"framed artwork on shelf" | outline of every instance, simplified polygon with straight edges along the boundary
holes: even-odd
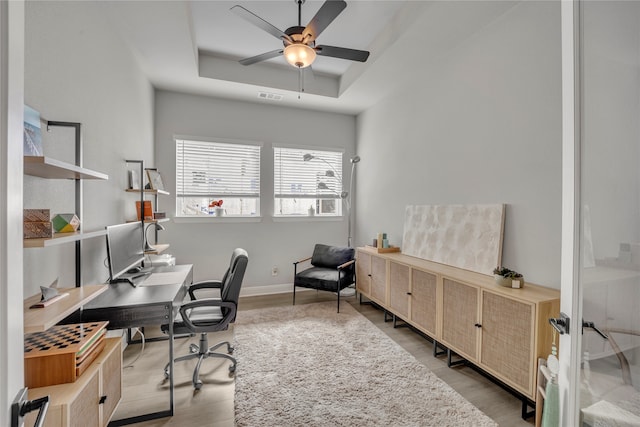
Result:
[[[127,172],[129,172],[129,188],[132,189],[140,189],[140,177],[138,171],[131,169]]]
[[[150,189],[155,190],[164,190],[164,187],[161,176],[157,170],[155,169],[146,169],[146,171],[149,183]]]

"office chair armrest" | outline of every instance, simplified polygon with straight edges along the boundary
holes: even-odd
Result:
[[[344,263],[336,267],[339,270],[343,269],[355,263],[355,260],[351,260],[349,261]]]
[[[192,301],[197,299],[194,291],[205,289],[222,289],[222,282],[219,280],[205,280],[207,281],[202,281],[194,283],[190,285],[188,290],[190,297]]]
[[[189,328],[195,332],[210,332],[212,327],[201,327],[194,324],[191,320],[188,311],[198,307],[218,307],[227,309],[227,311],[222,319],[218,323],[220,326],[220,330],[224,329],[235,317],[236,311],[237,309],[234,303],[212,298],[206,298],[185,303],[180,307],[179,311],[183,321]]]
[[[310,255],[309,257],[296,261],[293,263],[295,267],[296,265],[297,267],[297,264],[307,261],[311,260],[312,258]]]

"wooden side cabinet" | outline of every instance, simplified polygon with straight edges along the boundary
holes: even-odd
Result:
[[[365,296],[454,352],[492,375],[531,401],[536,399],[537,359],[551,353],[552,329],[548,322],[549,317],[557,317],[560,309],[560,291],[528,283],[521,289],[504,288],[497,285],[492,276],[478,273],[397,253],[379,253],[367,248],[357,248],[357,290]]]
[[[122,395],[122,354],[120,338],[108,338],[104,349],[89,368],[73,383],[30,389],[27,397],[31,400],[48,395],[50,396],[50,406],[44,422],[44,427],[69,427],[106,426],[113,415]],[[34,425],[36,414],[28,414],[24,425]]]

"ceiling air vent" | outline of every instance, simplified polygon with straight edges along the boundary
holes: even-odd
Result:
[[[260,92],[258,92],[258,97],[261,99],[269,100],[274,101],[280,101],[283,99],[283,95],[274,93]]]

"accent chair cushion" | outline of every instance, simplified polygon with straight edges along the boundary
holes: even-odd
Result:
[[[353,248],[345,247],[332,246],[321,244],[316,244],[314,250],[311,261],[311,264],[315,267],[334,268],[346,262],[353,260],[355,255],[355,251]]]
[[[294,279],[294,285],[296,286],[328,291],[337,292],[338,290],[338,272],[337,268],[312,267],[297,274]],[[354,277],[352,270],[347,268],[340,273],[340,278],[339,289],[343,289],[353,283]]]

